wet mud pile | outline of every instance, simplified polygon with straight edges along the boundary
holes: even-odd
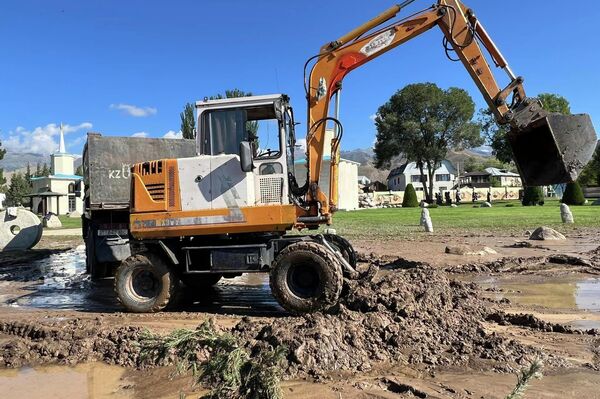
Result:
[[[598,249],[579,256],[575,256],[564,254],[556,254],[547,256],[527,257],[507,257],[487,262],[478,262],[468,263],[447,267],[445,271],[453,274],[470,273],[528,273],[553,269],[559,266],[564,269],[571,269],[574,271],[592,274],[600,274],[600,252]]]
[[[260,325],[246,318],[235,327],[234,332],[256,348],[284,345],[289,349],[287,374],[320,376],[333,371],[362,371],[369,370],[378,363],[396,363],[422,366],[426,368],[447,365],[468,365],[481,359],[494,361],[494,369],[501,371],[510,371],[518,365],[526,363],[535,357],[545,357],[535,349],[527,347],[485,330],[484,323],[490,312],[490,302],[480,297],[475,284],[467,284],[450,280],[441,272],[428,267],[410,268],[381,276],[373,282],[357,284],[351,288],[350,292],[335,314],[314,314],[301,317],[284,318]]]
[[[321,376],[338,371],[358,372],[368,370],[379,364],[405,364],[427,369],[448,365],[483,366],[500,371],[511,371],[539,356],[549,364],[563,364],[563,359],[547,357],[534,348],[525,346],[486,329],[487,320],[503,323],[508,320],[497,320],[489,316],[498,312],[495,302],[480,296],[477,285],[449,280],[443,272],[427,266],[401,268],[379,275],[371,282],[352,283],[338,308],[326,314],[317,313],[300,317],[289,316],[269,319],[244,317],[231,331],[241,344],[254,351],[282,345],[288,349],[285,368],[285,376]],[[132,367],[153,366],[140,362],[140,340],[144,334],[144,328],[110,325],[98,319],[55,320],[51,319],[28,323],[0,321],[0,367],[16,367],[49,363],[72,364],[89,361],[102,361],[107,363]]]
[[[74,364],[91,361],[101,361],[111,364],[126,366],[136,366],[139,358],[139,347],[138,342],[143,330],[136,327],[107,327],[99,320],[95,321],[74,319],[75,320],[44,323],[0,322],[0,333],[11,336],[11,340],[0,346],[0,367],[18,367],[50,363]]]

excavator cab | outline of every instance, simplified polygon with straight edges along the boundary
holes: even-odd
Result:
[[[512,149],[515,161],[523,182],[524,186],[539,186],[571,182],[577,179],[580,172],[592,157],[596,146],[597,138],[590,116],[586,114],[572,115],[566,115],[554,113],[548,113],[542,110],[540,100],[527,100],[524,107],[513,113],[508,139]]]

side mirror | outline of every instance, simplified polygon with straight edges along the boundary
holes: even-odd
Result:
[[[243,172],[250,172],[254,169],[253,160],[253,152],[252,147],[250,142],[246,141],[241,141],[240,143],[239,152],[241,168]]]

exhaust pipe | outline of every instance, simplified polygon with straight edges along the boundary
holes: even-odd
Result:
[[[537,99],[526,99],[509,117],[511,128],[508,134],[508,139],[524,186],[540,186],[571,182],[577,179],[581,171],[591,159],[595,150],[598,140],[590,116],[586,114],[572,115],[565,115],[553,113],[548,113],[541,108],[541,102]]]

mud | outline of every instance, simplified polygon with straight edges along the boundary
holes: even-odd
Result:
[[[258,348],[268,345],[274,346],[283,345],[289,349],[288,366],[288,376],[305,375],[322,376],[335,371],[366,371],[380,363],[392,363],[418,366],[429,371],[437,366],[468,365],[475,360],[492,360],[498,363],[493,368],[500,371],[511,371],[534,357],[545,358],[547,362],[555,365],[566,364],[565,360],[546,355],[537,350],[503,338],[497,334],[485,332],[484,322],[488,319],[490,302],[481,297],[475,284],[467,284],[450,280],[441,272],[429,267],[402,270],[382,276],[374,282],[351,287],[350,292],[335,314],[314,314],[303,317],[285,318],[262,324],[246,319],[235,327],[235,333]]]
[[[476,285],[449,280],[442,272],[428,266],[397,271],[380,277],[371,283],[351,286],[345,300],[333,314],[314,314],[301,317],[286,317],[263,322],[245,318],[232,329],[234,334],[256,350],[262,347],[284,345],[289,349],[287,376],[322,376],[335,371],[365,371],[380,363],[410,364],[429,369],[435,366],[466,365],[474,359],[485,359],[500,362],[504,366],[494,366],[497,370],[512,371],[531,357],[545,357],[553,364],[563,364],[563,359],[553,359],[536,350],[485,331],[484,322],[490,320],[489,301],[481,297]],[[76,320],[47,322],[37,325],[15,322],[0,322],[0,332],[17,339],[0,346],[0,364],[11,367],[57,362],[69,364],[97,360],[112,364],[140,367],[138,341],[143,330],[137,327],[111,327],[104,324],[100,317],[92,322]]]
[[[513,314],[502,312],[497,312],[491,313],[486,317],[486,321],[492,321],[500,325],[513,325],[532,328],[533,329],[548,332],[553,332],[569,334],[584,334],[596,336],[600,336],[600,329],[589,329],[585,330],[581,329],[576,329],[557,323],[551,323],[540,319],[530,314]]]
[[[0,332],[14,338],[0,347],[0,365],[7,367],[20,367],[51,363],[75,364],[79,363],[99,360],[109,364],[137,367],[139,357],[139,339],[143,329],[136,327],[109,327],[104,325],[99,318],[93,322],[76,320],[53,321],[42,323],[0,322]]]
[[[580,305],[576,296],[556,298],[556,310],[546,296],[523,299],[528,293],[525,286],[550,281],[575,285],[600,275],[600,248],[590,247],[587,236],[584,244],[575,243],[559,249],[514,247],[496,257],[470,258],[443,254],[446,243],[420,245],[414,256],[395,256],[375,250],[363,252],[360,259],[364,266],[377,264],[382,270],[371,283],[351,287],[345,301],[331,313],[292,317],[280,308],[270,293],[266,277],[262,275],[248,275],[222,282],[176,312],[144,315],[122,313],[114,300],[110,280],[92,284],[84,274],[83,253],[78,241],[66,244],[52,243],[30,256],[20,255],[0,266],[0,368],[55,364],[70,365],[95,361],[136,369],[135,394],[126,390],[127,397],[156,397],[156,388],[165,384],[171,371],[140,362],[138,341],[145,328],[164,334],[176,328],[193,328],[207,318],[215,318],[217,325],[236,334],[244,344],[255,350],[271,345],[286,345],[290,350],[286,366],[285,397],[346,398],[379,397],[481,397],[504,397],[514,383],[513,372],[536,357],[542,358],[550,372],[551,385],[579,393],[579,397],[593,397],[593,385],[580,383],[600,370],[600,340],[595,329],[600,319],[596,290]],[[432,255],[438,249],[437,262],[430,262],[420,254]],[[176,397],[179,388],[171,383],[168,397]],[[543,386],[533,386],[533,392],[547,393]],[[515,241],[513,237],[500,240],[502,246]],[[569,322],[583,317],[579,326]],[[313,384],[307,377],[315,377],[319,384]],[[479,244],[492,245],[488,238]]]

